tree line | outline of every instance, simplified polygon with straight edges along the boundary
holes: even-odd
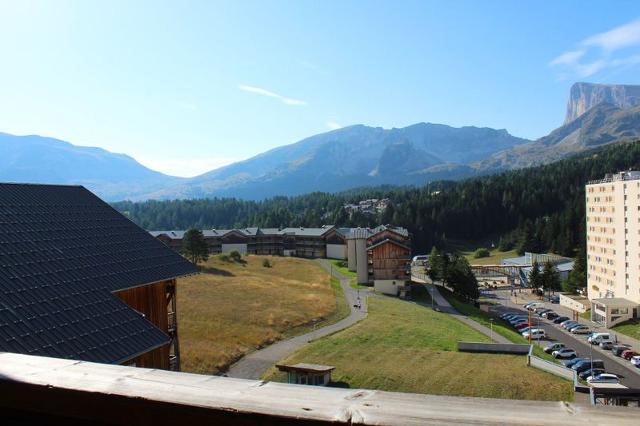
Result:
[[[276,197],[260,201],[251,201],[228,198],[114,203],[114,207],[148,230],[262,227],[312,227],[328,224],[354,227],[374,226],[381,223],[406,227],[412,234],[414,253],[427,253],[433,246],[450,251],[462,241],[488,245],[492,242],[504,251],[514,249],[520,252],[552,252],[566,256],[577,256],[577,261],[584,262],[585,232],[585,185],[589,180],[600,179],[606,174],[640,167],[640,141],[612,145],[590,151],[550,164],[472,178],[456,182],[445,181],[429,183],[421,187],[397,187],[389,186],[355,189],[335,194],[315,193],[292,197]],[[385,211],[372,215],[360,213],[348,214],[342,206],[369,198],[388,198],[392,201]]]

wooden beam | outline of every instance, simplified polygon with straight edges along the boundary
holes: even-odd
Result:
[[[371,425],[476,424],[561,425],[566,426],[592,424],[637,425],[638,412],[635,408],[581,406],[563,402],[546,402],[409,394],[356,389],[344,389],[274,383],[146,369],[4,353],[0,357],[0,408],[2,413],[19,419],[31,417],[38,419],[71,419],[101,423],[149,425],[210,423],[219,425],[236,424],[248,425],[355,424]]]

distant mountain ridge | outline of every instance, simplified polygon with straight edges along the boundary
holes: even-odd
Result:
[[[474,170],[466,164],[485,158],[494,153],[529,141],[510,135],[506,130],[472,127],[456,128],[439,124],[419,123],[403,128],[387,129],[357,125],[347,127],[310,137],[296,143],[276,148],[252,158],[201,175],[181,184],[151,193],[150,198],[192,198],[206,197],[212,195],[257,199],[278,195],[294,195],[317,191],[333,192],[360,186],[387,184],[423,184],[436,179],[450,179],[474,175]]]
[[[122,154],[115,154],[100,148],[76,146],[62,140],[34,135],[18,136],[0,132],[0,181],[5,182],[49,183],[82,185],[108,200],[116,200],[133,197],[147,193],[151,190],[178,183],[184,179],[166,175],[146,168],[129,156]]]
[[[603,145],[640,138],[640,86],[575,83],[570,90],[565,123],[545,137],[532,141],[511,135],[505,130],[470,126],[457,128],[441,124],[419,123],[402,128],[387,129],[362,125],[355,125],[312,136],[295,143],[279,147],[242,161],[188,179],[169,176],[150,170],[126,155],[116,154],[97,148],[79,147],[63,141],[37,136],[16,136],[0,133],[0,181],[44,182],[84,185],[108,201],[129,200],[228,197],[258,200],[279,195],[292,196],[316,191],[335,192],[358,187],[388,185],[422,185],[435,180],[458,179],[548,163]]]

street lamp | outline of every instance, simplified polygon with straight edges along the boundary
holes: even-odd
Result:
[[[493,323],[494,319],[492,318],[489,319],[490,325],[490,339],[492,343],[493,341]]]

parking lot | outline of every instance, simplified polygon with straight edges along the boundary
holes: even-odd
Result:
[[[640,389],[640,369],[633,366],[630,362],[619,357],[614,356],[611,351],[603,350],[597,345],[592,345],[587,342],[588,335],[580,335],[572,334],[553,322],[540,317],[536,314],[532,313],[531,317],[534,327],[544,329],[548,337],[538,343],[543,347],[552,342],[560,342],[565,344],[569,348],[575,349],[579,357],[590,358],[592,353],[594,360],[598,359],[604,362],[606,372],[615,374],[620,377],[620,383],[630,388],[636,388]],[[500,314],[507,312],[516,312],[524,314],[528,313],[521,304],[517,305],[511,301],[510,290],[507,289],[503,290],[496,290],[492,292],[498,304],[494,305],[490,308],[493,312]],[[555,309],[558,305],[545,302],[545,306],[556,311],[556,312],[565,314]],[[632,348],[637,350],[640,348]]]

